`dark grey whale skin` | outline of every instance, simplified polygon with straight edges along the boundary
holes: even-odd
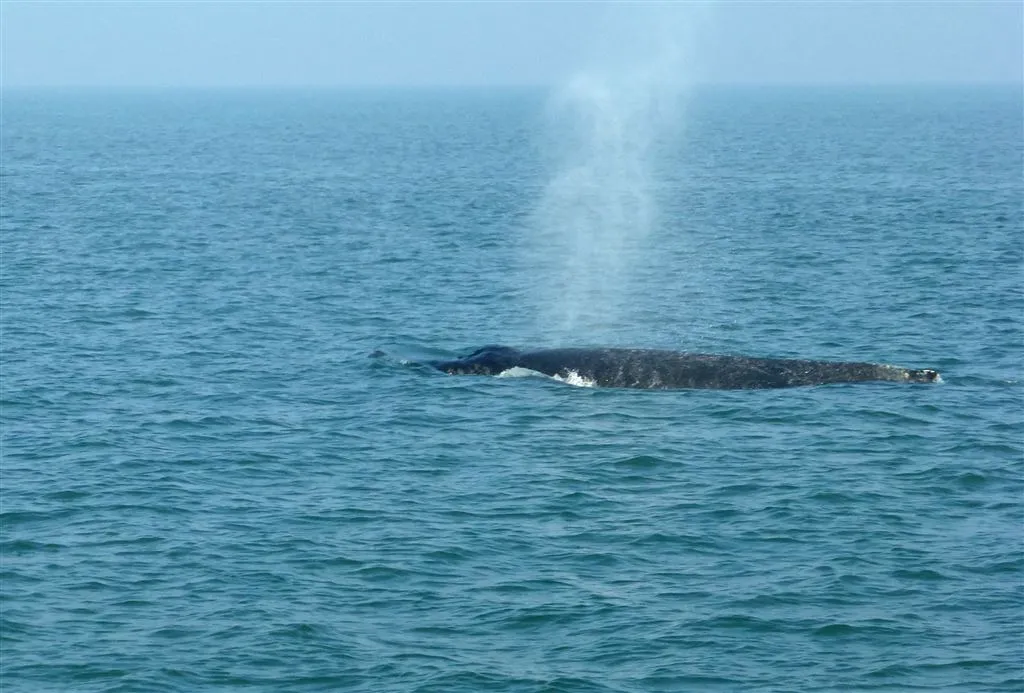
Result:
[[[759,389],[874,381],[888,381],[904,383],[928,383],[938,381],[938,372],[928,369],[909,369],[883,364],[759,358],[679,352],[666,350],[618,348],[562,348],[521,351],[505,346],[485,346],[462,358],[451,361],[429,362],[433,367],[450,374],[496,375],[513,367],[519,367],[562,378],[575,374],[602,387],[653,389]]]

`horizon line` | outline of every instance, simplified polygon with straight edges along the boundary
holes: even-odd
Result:
[[[159,90],[207,90],[214,89],[233,90],[317,90],[330,91],[357,90],[482,90],[486,89],[533,90],[550,90],[564,86],[564,82],[538,83],[504,83],[494,84],[472,83],[461,84],[439,83],[260,83],[158,84],[110,83],[27,83],[5,84],[0,80],[0,91],[7,89],[90,89]],[[824,88],[864,87],[892,88],[907,87],[973,87],[977,86],[1016,87],[1024,90],[1024,80],[993,80],[850,81],[836,82],[790,82],[734,81],[682,82],[678,84],[680,89],[713,87]]]

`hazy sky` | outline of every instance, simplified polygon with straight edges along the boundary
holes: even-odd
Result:
[[[0,76],[3,86],[49,85],[184,86],[247,85],[556,85],[581,70],[626,66],[666,50],[673,54],[673,71],[680,80],[709,83],[812,83],[1023,82],[1024,3],[1018,0],[1003,2],[711,2],[622,4],[583,2],[235,2],[49,2],[45,0],[3,0],[0,4]]]

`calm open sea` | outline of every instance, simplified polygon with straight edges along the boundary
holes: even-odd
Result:
[[[1024,690],[1024,181],[1024,112],[1020,87],[1013,88],[697,90],[667,114],[638,94],[574,93],[559,101],[537,91],[4,91],[2,107],[2,329],[1,688],[5,691],[210,691],[523,692]],[[890,363],[939,369],[945,382],[935,386],[860,384],[773,391],[624,391],[574,387],[541,378],[450,377],[409,364],[490,343],[521,347],[609,345]]]

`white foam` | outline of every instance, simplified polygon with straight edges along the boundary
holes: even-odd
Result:
[[[564,377],[564,378],[558,375],[553,376],[554,379],[567,384],[579,387],[595,387],[597,384],[595,380],[582,376],[576,371],[569,371],[568,375]]]
[[[496,377],[507,378],[530,377],[538,377],[550,379],[573,386],[582,387],[596,387],[596,381],[592,380],[580,375],[577,371],[571,371],[564,377],[559,375],[549,376],[541,372],[521,367],[514,367],[499,373]]]
[[[513,367],[499,373],[496,377],[508,378],[523,377],[549,377],[544,374],[533,370],[521,367]]]

